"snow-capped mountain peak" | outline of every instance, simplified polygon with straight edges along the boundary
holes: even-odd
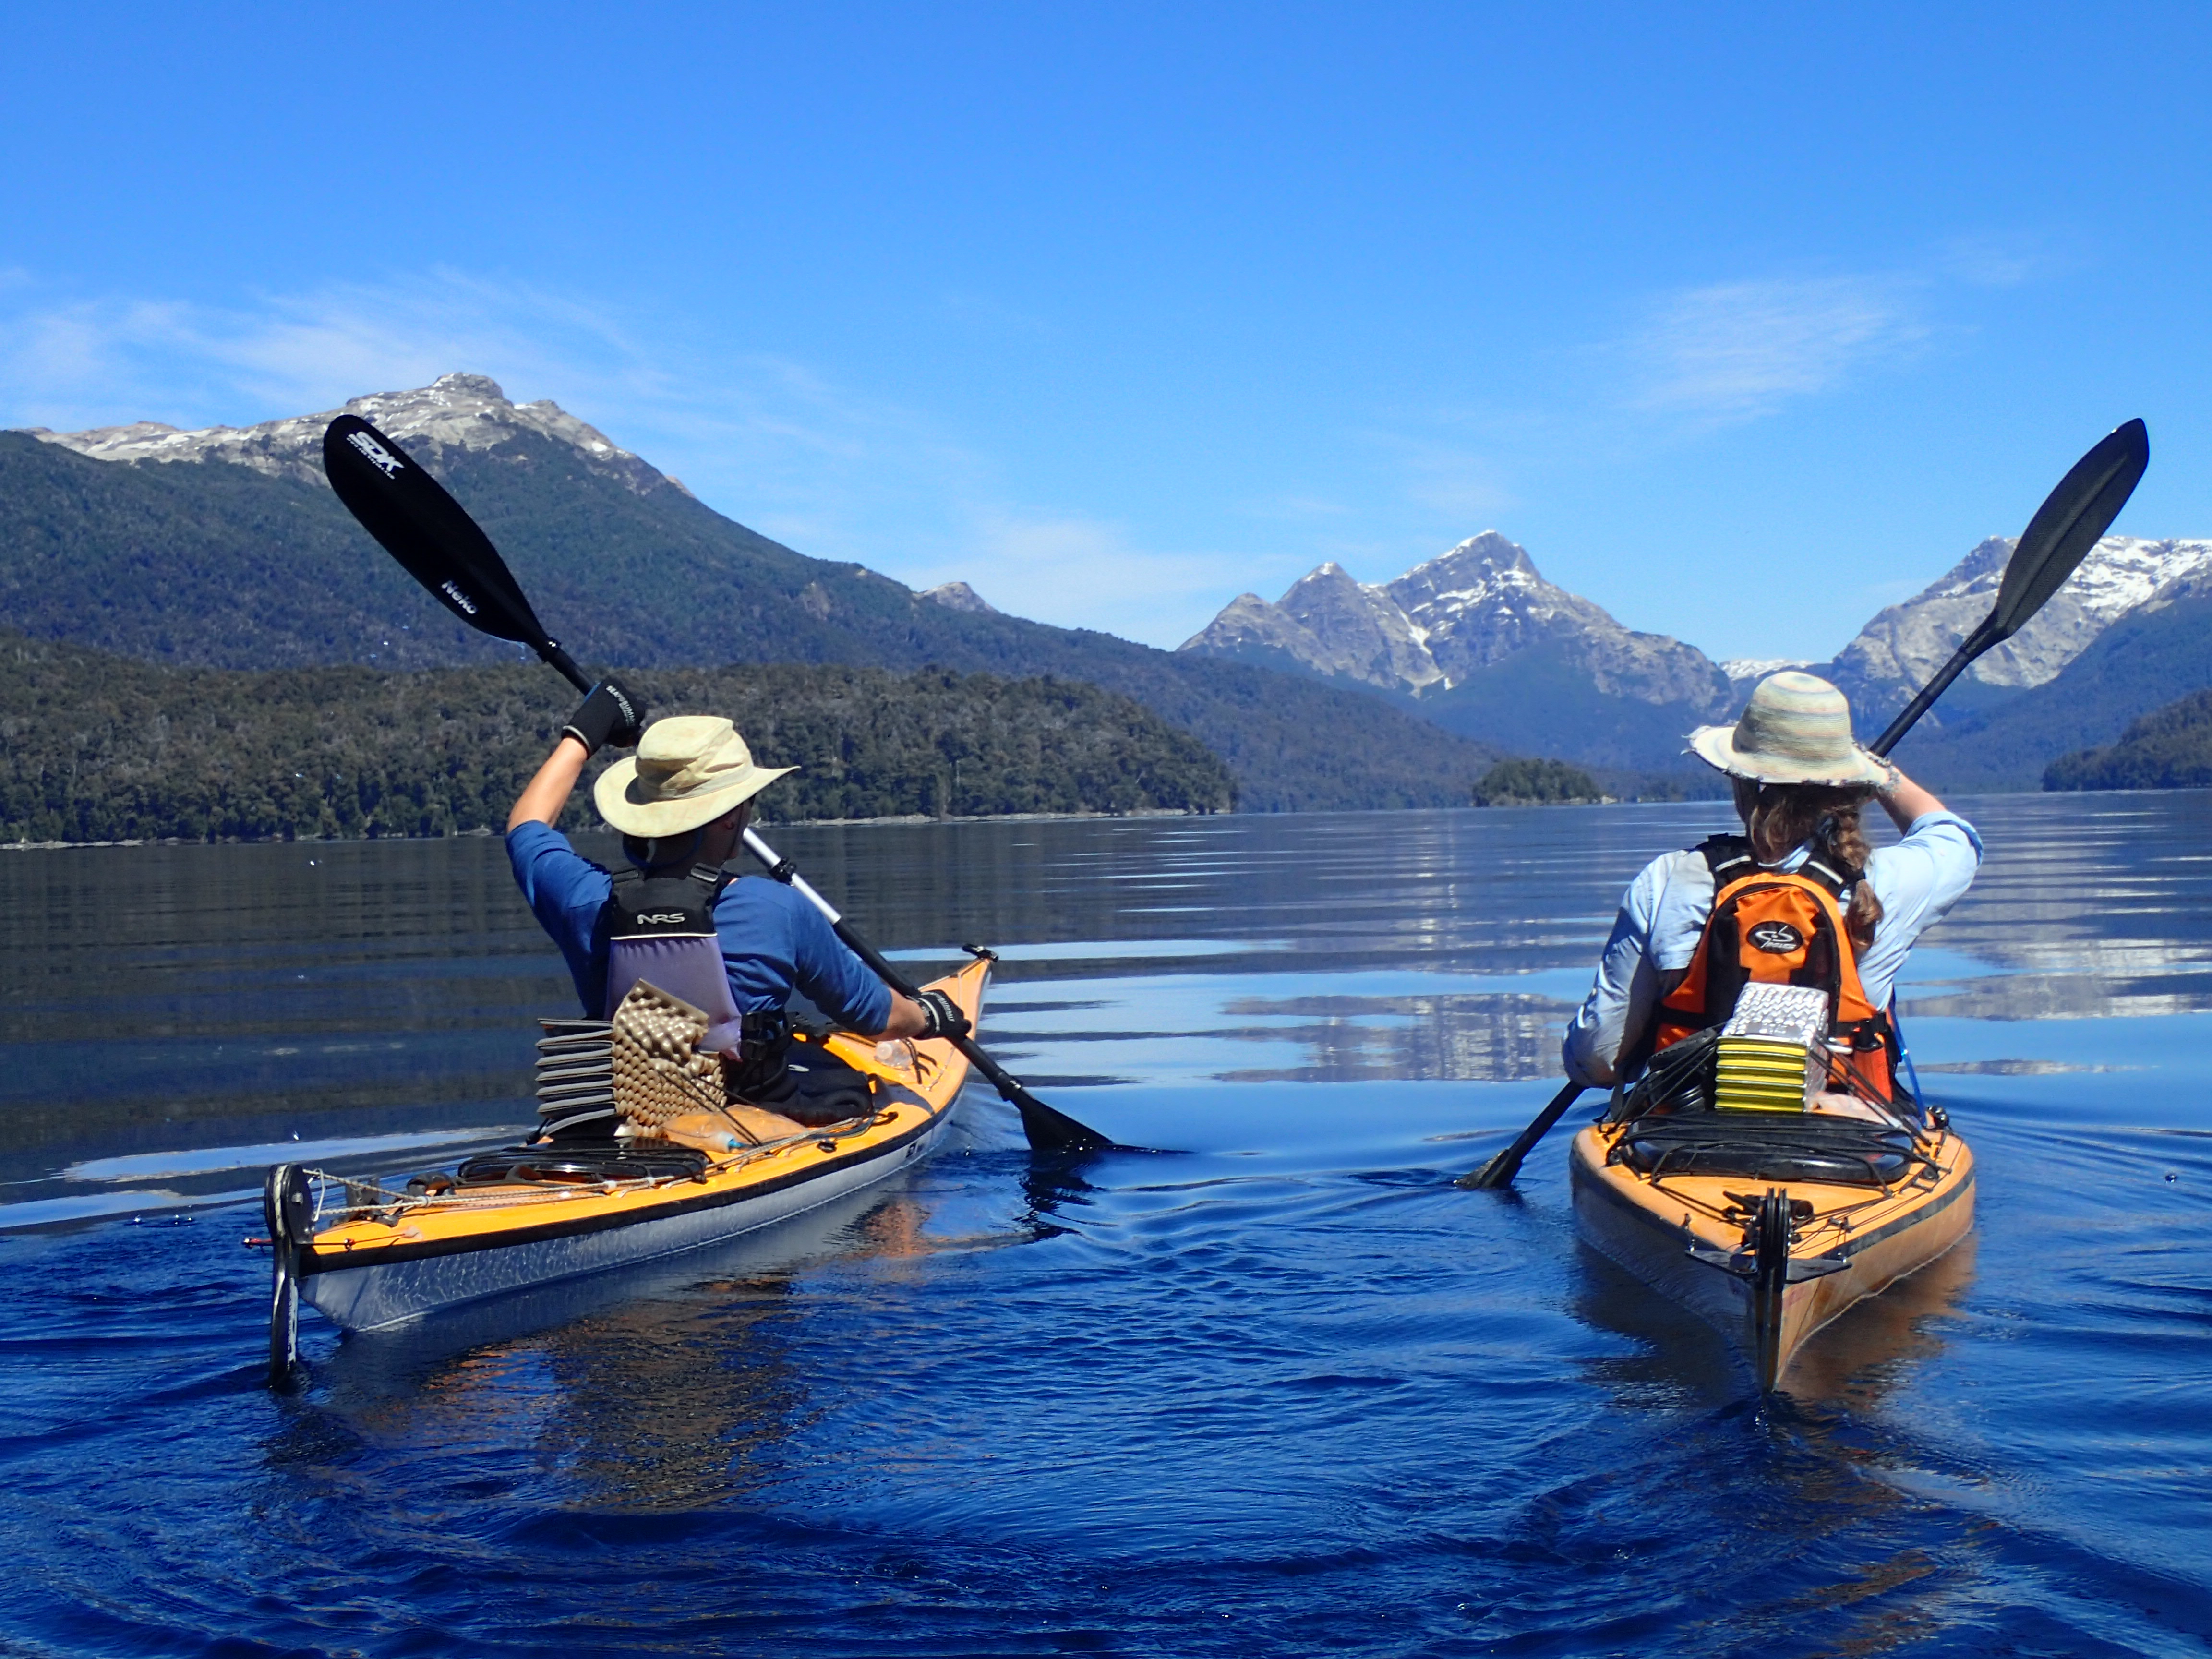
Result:
[[[343,406],[411,447],[490,449],[525,431],[567,445],[589,466],[615,477],[640,494],[675,482],[550,400],[515,405],[495,380],[482,375],[455,372],[441,376],[427,387],[363,396]],[[135,463],[224,461],[321,485],[320,444],[324,429],[337,410],[242,428],[217,427],[186,431],[152,421],[68,434],[34,428],[34,435],[98,459]]]
[[[1425,697],[1451,691],[1474,675],[1537,645],[1553,645],[1565,653],[1601,693],[1654,703],[1688,702],[1702,708],[1725,696],[1726,682],[1701,653],[1663,636],[1632,633],[1596,605],[1544,580],[1524,550],[1494,530],[1470,538],[1387,584],[1360,584],[1333,561],[1310,571],[1273,605],[1250,594],[1241,595],[1182,649],[1271,662]]]
[[[1718,665],[1733,684],[1739,685],[1757,681],[1782,670],[1805,670],[1814,665],[1808,659],[1782,658],[1769,659],[1735,659],[1723,660]]]

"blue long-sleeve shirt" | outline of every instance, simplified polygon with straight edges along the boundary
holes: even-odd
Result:
[[[1659,1000],[1658,973],[1689,967],[1717,895],[1711,872],[1703,854],[1693,848],[1663,854],[1646,866],[1631,884],[1603,951],[1591,991],[1567,1030],[1562,1058],[1568,1078],[1588,1087],[1611,1087],[1623,1048],[1649,1029]],[[1915,819],[1899,844],[1871,852],[1864,875],[1884,908],[1872,943],[1856,955],[1861,981],[1872,1006],[1887,1007],[1896,975],[1917,938],[1942,918],[1972,882],[1984,851],[1978,834],[1968,822],[1948,811],[1934,811]],[[1809,857],[1810,846],[1801,846],[1771,869],[1794,872]]]
[[[819,911],[791,888],[763,878],[729,882],[714,907],[714,918],[736,1007],[742,1013],[772,1012],[786,1006],[795,989],[840,1024],[866,1034],[880,1031],[890,1019],[890,991],[840,939]],[[515,879],[537,920],[562,952],[586,1018],[604,1017],[609,945],[598,923],[612,884],[607,870],[576,853],[565,837],[545,823],[531,822],[509,831],[506,843]]]

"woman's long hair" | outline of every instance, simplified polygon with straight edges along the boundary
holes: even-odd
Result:
[[[1735,805],[1754,842],[1787,851],[1809,841],[1815,854],[1852,882],[1851,898],[1845,914],[1846,929],[1857,949],[1863,951],[1871,944],[1884,908],[1863,875],[1870,851],[1861,822],[1861,809],[1874,793],[1869,787],[1806,783],[1763,784],[1733,778]]]

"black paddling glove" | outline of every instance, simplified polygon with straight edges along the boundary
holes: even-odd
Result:
[[[947,993],[939,989],[924,989],[916,994],[915,1000],[925,1013],[927,1022],[921,1036],[927,1038],[950,1038],[967,1036],[971,1029],[969,1020]]]
[[[575,737],[592,754],[611,744],[621,747],[635,746],[641,735],[644,724],[643,702],[611,675],[596,684],[564,727],[563,734]]]

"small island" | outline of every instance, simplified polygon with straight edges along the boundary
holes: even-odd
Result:
[[[1491,768],[1473,787],[1473,805],[1479,807],[1601,804],[1611,799],[1587,771],[1557,759],[1516,758],[1501,762]]]

